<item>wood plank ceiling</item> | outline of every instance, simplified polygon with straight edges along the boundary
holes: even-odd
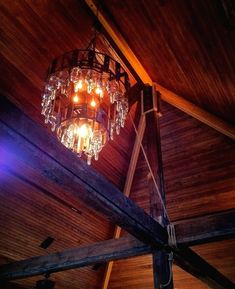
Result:
[[[160,84],[235,125],[235,99],[234,88],[235,50],[234,31],[224,24],[228,21],[220,1],[187,1],[165,0],[158,1],[144,0],[110,1],[104,0],[101,5],[130,45],[152,78]],[[0,83],[1,94],[9,98],[33,119],[43,125],[40,113],[40,95],[47,68],[53,58],[69,50],[86,47],[92,35],[93,16],[83,1],[69,0],[38,1],[28,0],[11,1],[0,0],[0,62],[1,66]],[[109,222],[64,191],[58,186],[52,186],[47,180],[42,180],[45,190],[43,191],[29,184],[30,178],[41,178],[29,168],[25,174],[27,182],[0,168],[0,259],[1,263],[33,256],[110,238],[114,228]],[[167,197],[167,207],[172,221],[203,215],[235,208],[235,147],[234,142],[210,128],[167,104],[163,103],[162,108],[161,128],[163,155]],[[129,120],[126,127],[115,141],[106,145],[101,154],[99,162],[93,162],[93,166],[118,187],[123,189],[133,143],[134,132]],[[116,262],[111,279],[110,288],[153,288],[150,256]],[[235,282],[235,241],[231,240],[218,243],[198,246],[193,249]],[[104,266],[97,266],[53,274],[52,279],[56,280],[56,288],[101,288]],[[146,179],[147,171],[146,165],[141,154],[139,160],[131,195],[131,198],[147,211],[149,210],[148,196]],[[175,288],[205,288],[207,287],[175,266]],[[39,277],[21,280],[16,282],[26,288],[32,288]],[[48,235],[56,239],[46,251],[38,246]],[[98,40],[98,49],[114,53],[102,36]],[[131,112],[135,116],[135,106]]]
[[[231,20],[224,9],[227,7],[229,15],[234,8],[231,1],[217,1],[205,0],[193,1],[161,0],[157,1],[145,0],[132,1],[104,0],[107,15],[113,21],[152,79],[161,85],[178,94],[183,96],[190,101],[235,124],[235,101],[234,94],[235,72],[235,43],[234,26],[232,26]]]

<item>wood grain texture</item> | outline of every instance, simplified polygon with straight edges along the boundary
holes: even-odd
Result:
[[[126,236],[118,240],[117,238],[88,245],[65,250],[47,255],[34,257],[12,263],[8,257],[7,264],[0,266],[0,281],[19,279],[32,276],[58,272],[91,265],[97,263],[103,263],[112,260],[116,260],[136,256],[145,255],[153,251],[155,259],[158,255],[154,253],[164,253],[156,250],[150,246],[143,243],[131,236]],[[235,233],[234,215],[234,211],[226,212],[192,219],[174,223],[176,232],[176,237],[179,250],[174,249],[177,264],[182,263],[185,268],[196,275],[200,274],[207,283],[209,276],[209,284],[216,284],[217,280],[222,280],[222,284],[230,283],[221,276],[215,277],[220,274],[211,268],[201,259],[186,247],[191,244],[197,244],[226,239],[233,237]],[[197,261],[190,264],[191,256]],[[205,267],[202,273],[200,273],[199,267]],[[162,269],[158,269],[161,273],[159,277],[162,279]],[[160,267],[161,263],[157,262],[155,266]],[[181,254],[187,256],[183,260]],[[158,270],[155,274],[159,275]],[[108,279],[110,277],[108,273]]]
[[[53,183],[58,184],[75,196],[76,196],[95,210],[98,210],[114,223],[119,225],[141,240],[160,247],[166,243],[167,237],[166,230],[135,204],[95,170],[90,167],[83,161],[78,158],[74,158],[74,154],[57,141],[49,137],[47,143],[43,142],[42,138],[47,136],[47,132],[35,123],[33,122],[14,106],[6,100],[0,110],[0,125],[1,153],[7,155],[6,159],[0,160],[0,164],[13,172],[19,174],[22,178],[22,172],[17,171],[14,162],[18,161],[30,167],[49,180]],[[38,180],[31,180],[37,186],[43,186]]]
[[[56,252],[70,247],[74,247],[110,238],[110,225],[106,220],[101,218],[81,203],[70,197],[61,188],[57,187],[52,188],[51,184],[44,180],[45,188],[50,190],[56,195],[70,203],[70,208],[52,198],[43,191],[28,184],[11,174],[1,168],[0,177],[0,199],[1,197],[0,224],[1,229],[0,240],[0,253],[6,260],[2,259],[2,263],[31,257],[33,256]],[[55,276],[52,274],[52,279],[56,279],[57,286],[66,289],[68,285],[72,287],[76,287],[77,278],[82,280],[81,287],[99,288],[95,286],[101,282],[103,267],[96,271],[89,267],[82,269],[59,274]],[[55,239],[54,243],[46,250],[39,247],[40,243],[48,236],[53,236]],[[22,286],[26,288],[32,288],[37,280],[43,277],[37,277],[32,282],[26,279],[22,281]],[[40,178],[39,174],[31,174],[31,178]]]
[[[160,118],[162,142],[164,173],[166,184],[166,201],[167,207],[171,221],[178,221],[192,217],[201,216],[201,221],[205,215],[234,208],[235,172],[234,168],[235,158],[235,144],[230,140],[190,117],[167,104],[161,103],[161,109],[162,117]],[[110,288],[126,287],[133,288],[144,288],[153,288],[153,284],[152,273],[147,273],[152,269],[146,269],[148,263],[143,261],[146,257],[139,258],[141,259],[136,258],[134,263],[128,260],[121,262],[122,261],[114,262],[114,269],[110,284]],[[234,275],[235,269],[234,262],[235,258],[234,251],[234,240],[217,243],[219,242],[198,246],[202,251],[196,250],[202,256],[210,263],[234,282]],[[132,193],[130,197],[149,213],[149,197],[147,181],[148,170],[142,155],[140,157],[137,166]],[[176,288],[207,288],[206,286],[188,276],[179,269],[174,271],[174,284]],[[135,284],[136,276],[141,276],[137,281]],[[234,219],[230,220],[234,225]],[[143,260],[141,264],[139,265],[140,260]],[[126,277],[122,278],[123,273]]]
[[[185,246],[190,246],[202,243],[213,242],[219,240],[224,239],[223,235],[228,239],[235,236],[235,210],[230,210],[228,211],[209,215],[178,221],[180,222],[174,222],[175,232],[178,245],[182,244]]]
[[[23,260],[0,266],[0,281],[19,279],[39,275],[47,274],[92,265],[98,263],[103,263],[111,260],[126,259],[124,258],[145,254],[151,252],[151,247],[143,244],[143,243],[132,237],[123,237],[120,239],[113,239],[86,246],[82,246],[78,248],[69,249],[51,254],[49,255],[33,257],[29,259]]]
[[[119,32],[130,46],[140,62],[143,63],[145,68],[153,81],[178,94],[205,109],[235,124],[235,101],[234,94],[235,40],[233,31],[227,29],[224,23],[224,16],[223,8],[220,1],[179,1],[175,0],[171,1],[145,1],[139,0],[137,6],[130,0],[123,3],[117,0],[111,1],[103,0],[105,12],[117,27]]]
[[[161,107],[162,117],[160,117],[162,141],[162,148],[165,180],[166,184],[166,201],[169,214],[172,221],[203,215],[210,213],[233,209],[235,205],[234,193],[235,185],[235,146],[234,142],[225,137],[169,105],[162,103]],[[131,198],[147,211],[149,210],[147,188],[147,178],[148,170],[143,157],[140,157],[134,181],[135,185],[132,192]]]
[[[138,289],[145,288],[153,289],[152,259],[151,255],[146,255],[148,256],[137,257],[125,260],[120,260],[114,263],[113,274],[111,275],[110,286],[111,289],[136,288]],[[197,247],[194,247],[195,251],[208,260],[208,262],[214,266],[234,282],[235,281],[234,274],[234,256],[231,256],[231,251],[234,251],[235,247],[235,239],[226,241],[211,243],[212,244],[201,245]],[[206,289],[210,288],[208,286],[184,271],[177,266],[173,265],[174,283],[174,288],[184,289],[189,288]],[[222,266],[221,258],[223,258],[224,262]]]
[[[136,77],[137,81],[148,84],[152,84],[156,79],[151,78],[147,70],[143,67],[138,58],[129,45],[126,41],[122,34],[120,34],[119,28],[118,24],[113,21],[113,18],[107,10],[107,8],[103,4],[103,9],[101,9],[106,11],[97,13],[98,7],[93,0],[87,0],[86,2],[91,10],[100,22],[103,28],[104,32],[110,40],[113,45],[124,62],[127,66],[132,68],[131,70],[135,72]],[[231,138],[235,141],[235,130],[234,126],[226,122],[191,102],[187,100],[181,96],[167,89],[161,85],[157,84],[157,88],[162,95],[162,99],[204,123]]]
[[[113,273],[111,277],[110,286],[111,289],[121,289],[128,288],[135,289],[133,288],[140,289],[145,288],[149,289],[153,289],[152,257],[151,254],[147,256],[137,257],[126,260],[121,260],[114,263],[114,269]],[[181,269],[179,267],[173,266],[173,273],[175,277],[174,280],[174,288],[188,288],[188,287],[200,289],[208,289],[209,287],[197,279],[191,276],[190,274],[186,273]]]
[[[235,283],[225,276],[215,268],[211,265],[195,252],[189,248],[180,248],[174,255],[176,264],[185,271],[189,273],[202,281],[211,288],[214,289],[234,289],[235,287]]]
[[[136,135],[131,157],[128,170],[123,193],[124,193],[125,196],[129,197],[131,190],[135,171],[140,151],[140,149],[145,129],[146,124],[145,121],[145,116],[141,115],[139,119],[139,122],[137,132],[138,135]],[[106,265],[106,268],[102,285],[102,289],[107,289],[108,287],[113,265],[113,260]],[[114,234],[114,238],[119,238],[121,234],[121,228],[117,226],[115,228]]]
[[[234,125],[234,66],[234,32],[224,27],[224,16],[219,1],[190,1],[164,0],[156,1],[128,0],[124,2],[114,0],[103,2],[120,31],[153,80]],[[40,114],[40,92],[42,88],[46,70],[52,58],[77,47],[86,47],[92,34],[93,17],[83,1],[68,0],[48,1],[21,0],[17,1],[1,0],[0,5],[0,63],[1,67],[0,82],[0,92],[10,99],[28,115],[42,125],[43,120]],[[35,187],[14,175],[1,169],[0,196],[0,262],[9,262],[45,253],[38,246],[49,235],[55,236],[55,243],[46,251],[50,252],[110,238],[114,229],[110,223],[68,193],[66,189],[45,180],[36,172],[27,167],[19,167],[28,179],[37,179],[43,182],[44,189]],[[161,123],[163,150],[163,159],[166,183],[167,205],[172,221],[226,210],[235,208],[234,192],[235,188],[235,150],[233,142],[168,105],[163,105]],[[123,190],[134,138],[133,130],[129,121],[126,127],[116,139],[108,144],[101,153],[99,162],[92,165],[121,190]],[[116,263],[111,285],[117,288],[152,288],[151,258],[142,257],[131,267],[131,260]],[[234,280],[234,240],[195,247],[196,251],[229,278]],[[53,274],[52,277],[57,283],[58,288],[100,289],[104,270],[102,266],[96,271],[91,267]],[[132,189],[132,198],[147,211],[149,210],[146,188],[146,166],[140,160]],[[206,288],[202,283],[174,267],[175,288],[185,289]],[[98,49],[115,54],[105,38],[101,35],[98,40]],[[17,282],[27,289],[34,287],[37,276]],[[125,280],[120,276],[122,271],[125,275]]]

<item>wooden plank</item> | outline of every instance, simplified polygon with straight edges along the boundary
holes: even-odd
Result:
[[[140,149],[140,143],[142,140],[144,133],[146,124],[145,123],[145,116],[143,115],[142,114],[139,121],[138,130],[139,139],[136,137],[133,149],[129,166],[128,170],[125,184],[124,189],[124,195],[128,197],[129,197],[132,183],[133,181],[135,171]],[[109,282],[113,266],[113,261],[112,261],[107,264],[103,280],[103,284],[102,287],[103,289],[107,289],[108,287]],[[117,226],[114,233],[114,238],[119,238],[121,233],[121,228]]]
[[[167,102],[209,126],[232,139],[235,140],[235,127],[206,111],[186,100],[182,97],[174,93],[159,85],[156,85],[157,90],[159,90],[161,94],[162,99]],[[98,18],[103,27],[107,33],[120,50],[125,59],[123,59],[124,62],[128,62],[133,68],[143,83],[152,84],[152,80],[147,72],[139,61],[136,56],[131,49],[128,44],[122,36],[103,12],[99,10]],[[85,0],[85,1],[95,15],[97,15],[97,7],[93,0]]]
[[[1,153],[9,159],[1,158],[1,164],[24,177],[24,171],[17,171],[16,165],[19,161],[23,162],[37,172],[48,179],[53,183],[58,184],[66,191],[77,197],[96,210],[107,216],[110,221],[123,227],[133,235],[142,240],[157,245],[162,246],[166,243],[167,237],[166,230],[141,209],[128,198],[124,196],[120,191],[97,172],[86,164],[83,160],[78,158],[54,138],[43,128],[36,124],[6,100],[2,100],[2,104],[0,110],[0,125]],[[37,186],[44,186],[37,179],[29,180]]]
[[[182,248],[176,253],[175,251],[174,255],[175,259],[175,263],[182,268],[182,269],[191,274],[205,283],[211,288],[216,289],[233,289],[235,288],[235,284],[232,282],[217,270],[189,248],[186,248],[182,249]]]
[[[104,262],[111,260],[116,260],[144,254],[151,252],[151,247],[144,244],[131,236],[118,239],[113,239],[99,242],[95,244],[83,246],[43,256],[39,256],[24,260],[2,265],[0,268],[0,280],[11,280],[25,278],[27,277],[67,270]]]
[[[235,235],[235,210],[231,210],[223,212],[188,219],[180,221],[174,223],[176,235],[177,242],[178,246],[182,245],[187,246],[191,246],[220,240],[225,239],[233,238]]]
[[[125,184],[124,189],[124,195],[129,197],[133,180],[137,162],[138,160],[140,149],[140,142],[142,142],[143,137],[145,130],[146,125],[145,120],[145,116],[141,115],[139,122],[138,129],[138,133],[139,139],[136,137],[133,149],[129,166],[128,170]]]

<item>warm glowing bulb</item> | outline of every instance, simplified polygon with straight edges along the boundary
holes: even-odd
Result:
[[[79,100],[78,96],[76,94],[73,98],[73,102],[77,103]]]
[[[81,125],[81,126],[77,128],[77,133],[80,137],[85,138],[87,137],[88,133],[88,128],[86,124],[85,124]]]
[[[101,94],[102,93],[102,89],[99,87],[97,87],[95,91],[97,95],[98,94]]]
[[[91,106],[94,107],[96,106],[96,103],[93,99],[91,102]]]
[[[83,86],[82,81],[83,80],[79,80],[76,84],[75,82],[74,89],[75,90],[73,91],[78,92],[78,90],[82,89]]]

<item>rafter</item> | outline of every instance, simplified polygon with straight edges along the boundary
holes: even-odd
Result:
[[[235,127],[226,122],[210,113],[202,109],[198,106],[186,100],[182,97],[157,84],[156,83],[156,87],[161,94],[162,99],[168,103],[176,107],[184,112],[216,130],[234,140],[235,140]],[[122,55],[125,61],[131,66],[143,83],[148,84],[152,84],[153,81],[136,56],[127,43],[123,37],[114,26],[105,14],[101,11],[99,11],[98,18],[103,27],[116,46]],[[93,0],[84,0],[96,16],[97,12],[97,7]]]

